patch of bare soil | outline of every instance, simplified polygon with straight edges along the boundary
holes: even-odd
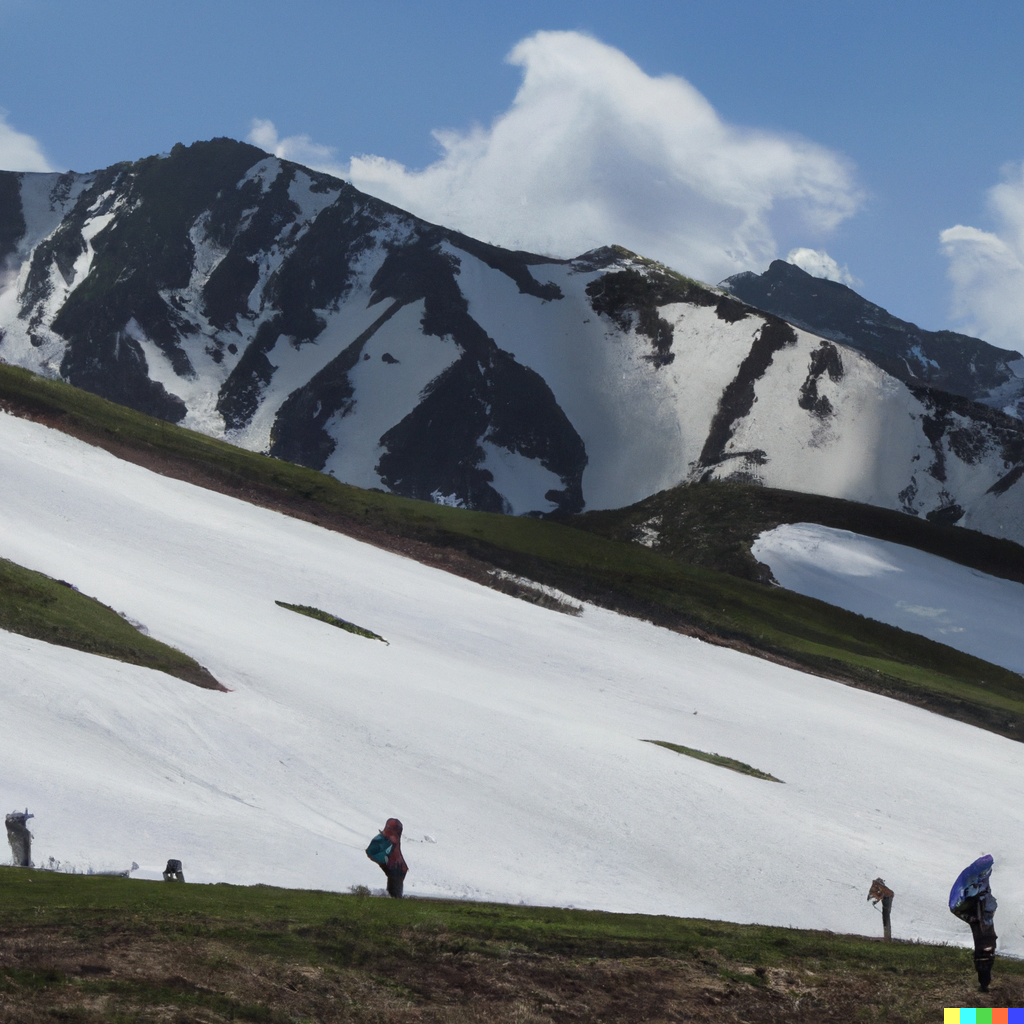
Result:
[[[984,1002],[964,983],[868,970],[858,972],[750,967],[703,948],[687,958],[573,958],[519,950],[453,951],[444,943],[355,965],[333,962],[326,949],[311,962],[287,955],[260,953],[231,941],[164,932],[151,926],[120,920],[76,933],[74,926],[14,926],[0,935],[0,1023],[17,1024],[58,1021],[189,1022],[208,1024],[225,1021],[316,1022],[487,1024],[573,1024],[577,1022],[696,1022],[742,1024],[881,1021],[917,1024],[937,1020],[942,1006],[1024,1004],[1024,978],[997,978]]]

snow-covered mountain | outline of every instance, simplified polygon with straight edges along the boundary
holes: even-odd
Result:
[[[521,513],[620,507],[684,480],[739,477],[774,486],[851,498],[1024,541],[1024,428],[1019,420],[965,398],[899,379],[853,348],[828,340],[618,248],[605,248],[568,261],[503,250],[417,219],[339,181],[230,140],[216,140],[86,175],[0,174],[0,255],[7,269],[0,287],[0,358],[68,381],[149,413],[328,472],[351,483],[442,502]]]
[[[888,373],[909,385],[924,385],[977,401],[1021,419],[1024,414],[1024,357],[969,336],[949,331],[929,332],[896,317],[841,283],[815,278],[797,266],[776,259],[762,275],[746,272],[729,277],[721,285],[741,300],[821,336],[859,350]]]

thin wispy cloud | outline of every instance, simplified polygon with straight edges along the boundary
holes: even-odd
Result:
[[[651,77],[618,50],[577,32],[540,32],[518,43],[507,59],[524,70],[522,84],[510,108],[487,127],[434,133],[442,151],[438,160],[423,169],[411,169],[384,156],[362,155],[341,164],[331,150],[302,135],[280,138],[271,122],[255,122],[249,140],[274,153],[339,174],[361,189],[430,220],[500,245],[568,257],[602,244],[619,243],[712,283],[742,269],[763,269],[777,254],[778,235],[824,235],[854,213],[862,200],[850,165],[842,156],[804,139],[727,125],[694,86],[678,76]]]
[[[17,131],[7,123],[7,112],[0,107],[0,170],[17,171],[49,171],[53,169],[46,158],[38,141],[29,135]]]
[[[1020,350],[1024,345],[1024,164],[1005,167],[1003,181],[988,191],[988,206],[997,230],[991,232],[959,224],[940,233],[941,249],[949,261],[948,276],[953,286],[952,316],[962,322],[964,330],[996,345]]]

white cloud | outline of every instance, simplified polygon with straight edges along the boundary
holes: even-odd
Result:
[[[988,191],[988,206],[998,226],[994,233],[959,224],[940,233],[943,254],[949,259],[948,276],[953,285],[952,315],[963,323],[964,329],[996,345],[1008,348],[1020,348],[1024,342],[1024,164],[1004,168],[1004,180]]]
[[[943,608],[936,608],[928,606],[910,604],[903,600],[896,601],[896,607],[912,614],[927,618],[936,618],[946,614],[947,609]]]
[[[289,160],[342,177],[347,177],[347,169],[336,162],[335,158],[336,148],[315,143],[306,133],[280,139],[274,124],[270,120],[253,119],[247,141],[280,158]]]
[[[791,250],[786,258],[786,262],[795,265],[813,277],[820,278],[840,283],[852,287],[860,283],[850,273],[846,265],[840,267],[834,259],[823,250],[816,250],[801,247]]]
[[[0,170],[17,171],[49,171],[53,169],[46,159],[38,142],[29,135],[18,132],[7,124],[7,112],[0,108]]]
[[[743,269],[763,269],[776,254],[776,234],[794,231],[826,232],[854,213],[861,200],[848,163],[835,153],[805,140],[727,125],[698,91],[678,76],[650,77],[618,50],[576,32],[541,32],[518,43],[507,59],[523,69],[523,82],[510,108],[486,128],[434,132],[443,152],[436,162],[419,171],[379,156],[356,156],[343,168],[334,161],[333,151],[301,135],[279,140],[272,124],[261,121],[249,139],[295,160],[298,153],[321,154],[309,163],[350,179],[357,187],[419,215],[497,244],[569,257],[599,245],[618,243],[712,282]]]

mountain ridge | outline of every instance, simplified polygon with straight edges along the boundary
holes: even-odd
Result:
[[[896,317],[839,282],[813,277],[801,268],[781,260],[774,260],[765,273],[744,272],[727,278],[720,286],[746,303],[776,315],[797,326],[829,339],[858,349],[888,373],[911,386],[923,386],[965,397],[1020,418],[1024,412],[1024,357],[1019,352],[1001,349],[971,336],[950,331],[929,331]]]
[[[1020,421],[990,407],[887,372],[867,355],[618,247],[608,246],[569,260],[501,249],[414,217],[342,181],[221,138],[85,175],[0,174],[6,274],[0,293],[0,359],[79,385],[129,406],[369,488],[488,511],[543,514],[622,507],[684,482],[732,479],[856,500],[1024,540],[1024,435]]]

